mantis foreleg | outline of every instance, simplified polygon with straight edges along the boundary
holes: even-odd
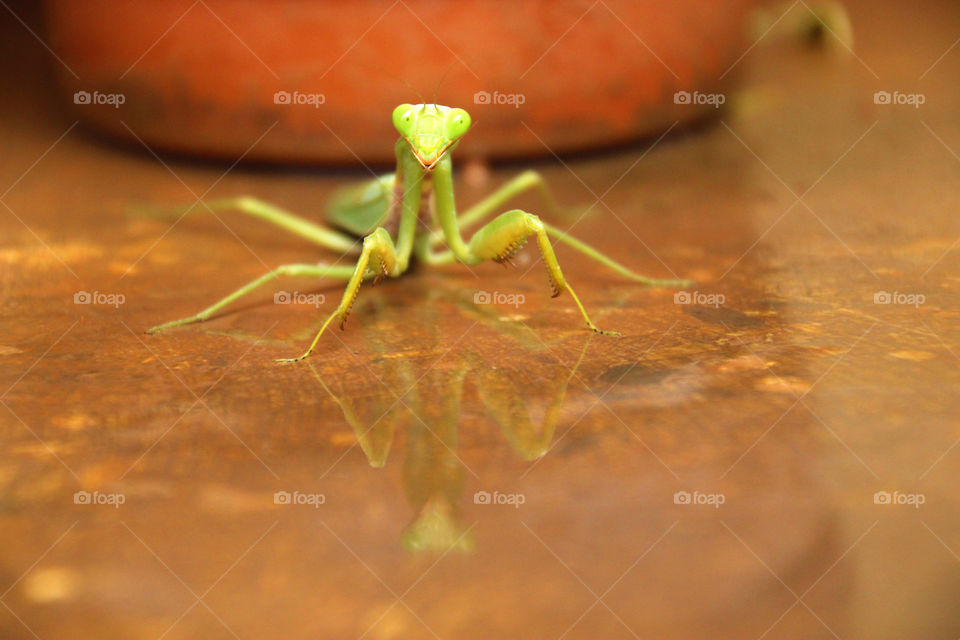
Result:
[[[309,356],[328,326],[337,317],[342,330],[350,310],[358,294],[363,281],[372,277],[375,283],[387,276],[395,277],[401,274],[399,259],[392,239],[387,231],[381,227],[365,238],[363,242],[363,248],[337,309],[325,321],[307,350],[299,357],[276,360],[280,362],[296,362]]]
[[[456,218],[458,227],[462,229],[481,220],[497,211],[502,205],[525,190],[537,188],[547,209],[554,212],[560,209],[539,173],[531,170],[522,173]],[[637,273],[569,234],[546,223],[542,223],[549,235],[604,265],[630,280],[657,287],[681,287],[690,285],[692,281],[680,279],[656,279]],[[442,252],[434,253],[423,246],[419,246],[417,253],[418,258],[430,264],[448,264],[454,262],[457,258],[454,252]],[[439,230],[430,235],[429,246],[434,247],[445,239],[443,230]]]
[[[621,335],[617,332],[600,329],[591,320],[579,298],[567,282],[562,272],[547,234],[546,228],[537,216],[521,210],[515,209],[501,215],[475,233],[468,244],[466,258],[475,262],[490,260],[498,262],[508,262],[513,254],[524,244],[529,236],[535,236],[547,270],[554,298],[567,291],[578,307],[588,327],[595,332],[606,335]]]
[[[561,210],[541,175],[537,171],[529,170],[518,175],[479,202],[474,205],[458,216],[458,223],[461,228],[466,228],[492,215],[510,200],[525,191],[536,188],[543,203],[549,213],[554,214]],[[438,230],[430,237],[430,246],[434,247],[443,241],[443,232]]]
[[[459,261],[468,265],[477,264],[485,260],[506,261],[519,249],[529,236],[535,235],[546,266],[555,297],[566,291],[575,301],[588,327],[595,332],[607,335],[620,335],[616,332],[602,330],[593,323],[576,294],[563,275],[544,226],[537,216],[518,209],[503,214],[477,231],[468,243],[464,242],[459,229],[454,199],[451,164],[449,157],[444,157],[438,163],[433,173],[434,193],[438,219],[443,230],[446,243]]]
[[[364,238],[361,253],[338,308],[324,322],[306,352],[296,358],[280,359],[277,362],[295,362],[308,357],[331,322],[337,317],[342,329],[364,278],[375,277],[375,282],[386,276],[397,277],[406,271],[413,248],[421,196],[421,184],[423,173],[409,148],[400,140],[395,147],[398,165],[397,175],[402,177],[401,219],[395,245],[388,231],[380,226],[374,232]]]

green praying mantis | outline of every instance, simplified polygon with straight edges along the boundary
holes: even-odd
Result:
[[[280,276],[304,276],[348,281],[338,307],[327,317],[307,350],[299,357],[276,360],[280,362],[296,362],[309,356],[332,321],[337,318],[342,329],[363,282],[399,277],[406,272],[413,258],[427,265],[446,265],[457,262],[470,266],[489,260],[505,264],[534,235],[544,261],[554,298],[565,292],[573,299],[588,327],[601,335],[621,335],[596,326],[561,270],[550,239],[564,243],[631,280],[650,286],[683,287],[690,281],[655,279],[636,273],[583,242],[521,209],[508,210],[481,227],[466,242],[460,229],[483,221],[516,195],[535,188],[549,209],[556,206],[543,178],[535,171],[525,171],[478,203],[458,215],[455,203],[451,153],[471,127],[471,118],[465,109],[433,104],[402,104],[394,109],[392,121],[400,136],[395,145],[396,172],[345,188],[333,196],[326,219],[335,231],[248,196],[207,202],[210,210],[234,210],[278,226],[329,250],[357,257],[354,266],[331,264],[284,264],[252,281],[194,315],[152,327],[148,333],[206,320],[228,305]]]

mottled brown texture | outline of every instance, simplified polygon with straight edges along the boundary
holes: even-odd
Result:
[[[360,638],[661,638],[955,638],[960,632],[955,596],[960,585],[958,331],[959,48],[922,75],[960,35],[960,8],[930,1],[923,14],[899,2],[851,2],[860,59],[784,44],[753,49],[741,63],[746,88],[712,126],[663,140],[638,162],[646,148],[538,166],[564,203],[588,203],[617,183],[585,217],[554,220],[644,273],[695,277],[699,293],[725,295],[722,306],[674,304],[674,292],[637,288],[561,246],[557,256],[598,324],[622,330],[620,340],[588,334],[569,296],[553,299],[531,247],[516,256],[517,267],[425,269],[362,291],[345,331],[330,331],[309,363],[278,367],[271,359],[300,353],[339,294],[340,284],[280,282],[274,290],[323,292],[324,306],[275,305],[267,290],[206,324],[146,337],[147,326],[193,312],[272,266],[321,258],[311,246],[249,219],[196,213],[177,224],[130,215],[131,205],[191,202],[213,185],[210,198],[248,193],[319,219],[323,199],[337,186],[364,173],[293,173],[201,166],[108,147],[73,130],[43,155],[73,121],[54,112],[43,67],[19,73],[1,56],[14,91],[0,106],[2,201],[0,239],[0,638],[86,638]],[[873,104],[877,90],[925,93],[922,108]],[[76,490],[124,494],[120,508],[73,504]],[[325,494],[320,507],[274,505],[275,491]],[[121,307],[73,304],[79,290],[125,294]],[[3,41],[37,59],[44,52],[16,22]],[[924,494],[922,507],[873,504],[876,491]],[[724,494],[721,507],[674,504],[676,491]],[[471,203],[516,170],[496,167],[487,186],[463,186],[460,202]],[[522,493],[522,506],[474,504],[476,491]],[[878,291],[925,295],[920,307],[873,304]],[[407,551],[403,542],[448,543],[466,530],[461,552]],[[477,291],[524,294],[520,306],[473,304]]]

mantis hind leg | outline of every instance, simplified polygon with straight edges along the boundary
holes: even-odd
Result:
[[[624,277],[650,286],[672,288],[688,286],[692,284],[692,280],[682,279],[657,279],[642,275],[620,264],[587,244],[551,225],[543,223],[546,232],[552,237],[608,267]]]
[[[189,207],[153,211],[149,213],[184,215],[199,206],[207,209],[212,212],[234,210],[262,220],[330,250],[356,255],[358,251],[357,246],[358,240],[346,234],[332,230],[284,210],[274,205],[251,197],[237,197],[197,203]]]
[[[476,232],[468,243],[464,258],[466,263],[475,263],[485,260],[492,260],[499,263],[506,262],[523,246],[529,236],[535,236],[546,266],[554,298],[567,291],[578,307],[588,327],[595,332],[605,335],[621,335],[617,332],[600,329],[591,320],[575,292],[566,281],[549,240],[546,227],[537,216],[518,209],[515,209],[502,214]]]
[[[353,271],[351,267],[345,266],[327,265],[289,264],[278,267],[241,287],[232,293],[194,315],[158,325],[148,329],[146,333],[156,333],[169,328],[207,320],[216,312],[281,275],[292,276],[308,276],[312,277],[344,279],[349,278]]]
[[[391,236],[384,228],[380,227],[364,238],[362,251],[352,272],[338,308],[326,319],[307,350],[296,358],[280,359],[276,362],[296,362],[309,356],[330,323],[337,317],[342,330],[363,281],[367,279],[373,279],[375,284],[385,277],[397,277],[405,270],[401,265]]]

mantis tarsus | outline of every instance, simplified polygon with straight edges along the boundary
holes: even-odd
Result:
[[[235,210],[271,223],[330,250],[357,256],[356,265],[285,264],[248,283],[197,314],[155,326],[148,333],[208,319],[219,310],[281,275],[348,280],[347,287],[336,310],[326,319],[307,350],[299,357],[277,361],[294,362],[308,357],[331,322],[337,318],[342,329],[363,281],[379,282],[383,277],[398,277],[407,270],[412,257],[428,265],[444,265],[457,262],[473,266],[486,260],[507,263],[531,235],[536,237],[555,297],[566,291],[572,297],[590,330],[606,335],[620,335],[597,328],[562,273],[549,238],[551,237],[589,256],[627,278],[648,285],[666,287],[684,286],[688,281],[654,279],[636,273],[575,238],[520,209],[506,211],[482,227],[466,242],[459,229],[486,219],[510,199],[524,191],[536,188],[549,206],[554,203],[539,173],[527,170],[458,216],[455,205],[451,153],[471,125],[471,118],[464,109],[424,103],[399,105],[393,112],[393,123],[400,135],[395,146],[397,172],[344,189],[333,198],[326,220],[340,230],[329,229],[254,198],[244,197],[208,202],[211,210]]]

